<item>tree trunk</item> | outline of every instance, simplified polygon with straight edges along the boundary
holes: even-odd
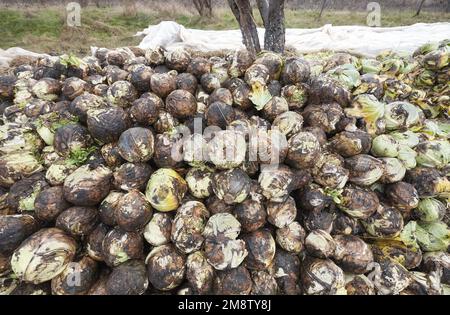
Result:
[[[203,5],[202,0],[193,0],[194,5],[196,9],[200,16],[203,16]]]
[[[325,8],[327,3],[327,0],[323,0],[322,2],[321,9],[319,14],[318,19],[320,19]]]
[[[413,16],[418,16],[420,13],[423,5],[425,1],[426,0],[421,0],[421,1],[418,7],[416,14]]]
[[[257,0],[257,5],[265,28],[268,28],[269,18],[269,0]]]
[[[232,11],[236,18],[239,23],[243,39],[243,42],[250,54],[254,56],[261,51],[257,30],[256,25],[252,13],[252,9],[249,0],[228,0],[229,5]]]
[[[204,16],[211,18],[209,17],[212,17],[212,4],[211,0],[193,0],[194,5],[197,11],[201,17],[205,17]]]
[[[269,6],[269,12],[268,19],[269,21],[268,26],[265,31],[264,46],[265,49],[271,51],[279,53],[283,53],[285,44],[285,35],[284,12],[284,0],[271,0]]]
[[[211,18],[213,16],[212,5],[212,0],[205,0],[205,7],[206,15]]]

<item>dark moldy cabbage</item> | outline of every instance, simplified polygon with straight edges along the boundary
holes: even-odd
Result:
[[[176,79],[177,75],[176,71],[171,71],[167,73],[156,73],[151,77],[151,81],[150,85],[151,87],[151,91],[157,95],[162,98],[164,98],[176,89]]]
[[[343,131],[335,135],[330,141],[329,146],[332,150],[344,157],[350,157],[355,155],[368,153],[371,147],[371,138],[369,134],[363,131]]]
[[[407,213],[412,209],[417,208],[419,201],[419,197],[417,191],[414,186],[408,183],[404,182],[399,182],[391,184],[385,186],[385,194],[387,199],[391,205],[400,210]]]
[[[114,213],[116,222],[119,227],[126,231],[138,231],[142,229],[150,220],[152,216],[153,212],[150,204],[142,193],[137,190],[130,190],[126,195],[121,196]]]
[[[261,187],[263,196],[272,201],[279,202],[286,200],[291,192],[304,186],[310,182],[311,178],[308,172],[300,170],[295,171],[284,165],[279,165],[275,167],[269,165],[261,169],[258,179],[258,182]]]
[[[197,79],[193,74],[189,73],[181,73],[177,75],[176,82],[176,88],[180,90],[184,90],[191,93],[191,94],[195,95],[197,89],[198,83]]]
[[[115,191],[111,191],[100,204],[98,208],[100,220],[103,221],[101,222],[110,226],[115,226],[116,224],[115,212],[120,200],[123,196],[124,194],[123,192]]]
[[[297,215],[297,209],[295,204],[295,200],[291,197],[288,197],[285,201],[281,202],[277,202],[269,201],[266,208],[267,210],[267,221],[278,228],[282,228],[288,225],[294,221]]]
[[[336,126],[339,122],[344,116],[344,114],[340,105],[336,103],[329,103],[331,104],[309,105],[303,110],[302,114],[304,119],[305,125],[310,126],[318,126],[327,133],[330,133],[336,130]]]
[[[110,85],[118,81],[121,81],[126,80],[129,75],[130,74],[126,71],[118,67],[113,65],[109,65],[103,69],[107,83],[109,84],[107,88],[107,90],[109,89],[109,85]]]
[[[133,101],[137,99],[138,94],[135,88],[130,82],[121,80],[113,83],[108,89],[106,98],[108,102],[115,106],[125,107],[129,107]]]
[[[226,271],[222,271],[218,273],[214,283],[214,293],[221,295],[248,295],[252,288],[252,281],[251,276],[248,270],[245,267],[241,266],[240,267]]]
[[[145,162],[151,159],[153,155],[154,151],[154,137],[152,131],[148,129],[140,127],[134,127],[124,131],[120,136],[118,142],[118,149],[120,154],[126,161],[131,162]]]
[[[195,114],[197,109],[197,102],[194,96],[190,92],[183,90],[174,90],[167,96],[165,101],[166,109],[170,114],[176,118],[180,119],[184,119],[189,117]]]
[[[156,135],[155,144],[154,143],[155,150],[153,160],[157,167],[163,168],[164,167],[169,167],[176,168],[182,165],[183,146],[183,142],[182,133],[177,133],[165,132]]]
[[[90,85],[85,81],[76,77],[70,77],[65,80],[62,86],[62,90],[61,91],[64,96],[69,100],[71,101],[82,94],[86,91],[89,91],[90,87]]]
[[[336,247],[336,243],[331,235],[327,232],[323,230],[317,229],[312,231],[306,236],[305,241],[305,247],[308,254],[314,257],[325,259],[331,257],[335,252]]]
[[[380,204],[379,201],[378,196],[371,190],[348,186],[343,190],[342,194],[341,201],[338,205],[339,208],[350,216],[357,218],[365,219],[369,218],[372,214],[376,212]]]
[[[430,197],[438,195],[441,193],[448,193],[450,190],[450,181],[446,177],[442,176],[438,170],[431,168],[419,167],[407,171],[406,176],[406,181],[414,186],[418,193],[420,197]]]
[[[102,256],[104,260],[107,265],[112,267],[117,266],[126,261],[132,259],[142,259],[143,253],[143,237],[139,233],[135,232],[127,232],[117,227],[116,227],[107,233],[103,240],[102,245]]]
[[[48,222],[55,220],[59,214],[71,206],[64,198],[64,192],[62,186],[53,186],[55,187],[50,187],[43,190],[37,195],[35,201],[34,200],[35,213],[38,219]]]
[[[197,251],[192,253],[187,257],[186,264],[186,279],[190,285],[193,291],[197,294],[210,294],[212,291],[213,282],[215,277],[214,268],[210,265],[209,265],[203,252]]]
[[[310,73],[310,67],[308,62],[303,59],[293,57],[286,59],[281,75],[281,81],[285,84],[294,84],[298,83],[305,82],[309,79]]]
[[[420,249],[415,248],[405,245],[402,241],[390,240],[384,240],[375,240],[371,245],[372,250],[375,261],[379,262],[389,258],[399,263],[404,266],[408,270],[416,268],[420,265],[423,258],[422,253]]]
[[[85,149],[89,148],[92,144],[92,138],[89,133],[88,129],[78,124],[68,124],[58,128],[55,133],[54,140],[54,145],[55,151],[59,154],[63,156],[67,156],[76,151]]]
[[[78,168],[64,180],[64,198],[71,203],[80,206],[92,206],[100,203],[109,192],[111,186],[112,172],[106,167],[101,165],[92,168],[88,165],[85,165]]]
[[[209,217],[209,212],[202,202],[194,201],[187,201],[178,209],[172,224],[171,239],[179,251],[183,253],[188,254],[199,250],[202,246],[204,239],[202,234],[207,220]]]
[[[217,197],[225,202],[225,203],[230,204],[240,203],[245,200],[249,193],[250,187],[250,179],[246,173],[240,169],[234,168],[236,169],[226,170],[216,174],[213,178],[213,184],[212,188]]]
[[[266,270],[268,266],[272,263],[276,251],[274,239],[268,230],[261,229],[243,235],[242,238],[245,242],[248,253],[247,257],[244,261],[245,266],[250,269],[259,270]]]
[[[234,206],[226,203],[221,199],[214,194],[212,195],[206,199],[206,205],[211,214],[224,213],[232,213],[234,208]],[[240,204],[236,205],[239,206],[239,205]]]
[[[57,217],[56,221],[55,226],[63,230],[69,234],[76,237],[83,237],[88,235],[94,229],[98,222],[98,213],[96,209],[91,207],[82,207],[74,206],[76,207],[71,207],[64,211]]]
[[[96,95],[88,93],[84,93],[78,96],[71,102],[69,106],[69,110],[71,113],[79,118],[81,122],[86,122],[88,110],[92,109],[96,109],[106,107],[106,101],[102,98]]]
[[[210,94],[207,100],[207,105],[209,105],[215,102],[219,101],[224,103],[228,105],[232,105],[233,103],[233,96],[228,88],[217,88]]]
[[[348,90],[337,81],[325,75],[321,74],[316,78],[312,80],[309,91],[309,101],[313,104],[319,104],[335,102],[339,104],[344,107],[348,106],[350,102],[351,96]]]
[[[106,224],[100,223],[95,228],[89,235],[87,238],[86,243],[86,249],[88,256],[97,261],[103,261],[102,250],[102,244],[103,240],[110,230],[110,229]]]
[[[208,73],[209,73],[211,69],[211,65],[209,61],[206,58],[202,57],[195,57],[190,60],[189,66],[188,64],[186,71],[186,72],[191,74],[198,78],[200,78],[203,74]]]
[[[354,274],[361,274],[366,273],[370,264],[373,262],[373,256],[372,251],[369,245],[365,243],[362,239],[356,236],[350,235],[335,235],[334,240],[336,245],[335,250],[333,257],[336,262],[344,271],[353,273]]]
[[[321,211],[311,211],[303,213],[302,214],[303,225],[307,231],[312,231],[316,229],[320,229],[325,231],[331,233],[336,215],[334,209],[330,208],[325,208]]]
[[[298,255],[294,253],[290,253],[281,249],[277,249],[275,255],[274,260],[269,269],[269,274],[275,278],[278,285],[280,291],[284,294],[291,295],[300,294],[300,288],[298,284],[300,273],[300,259]]]
[[[160,245],[162,246],[155,247],[148,255],[145,260],[147,267],[149,281],[154,288],[164,291],[170,290],[178,286],[184,280],[186,268],[185,266],[186,262],[186,258],[183,254],[178,253],[173,245]]]
[[[355,275],[350,281],[346,282],[345,286],[346,292],[347,290],[347,295],[375,295],[375,290],[374,285],[370,279],[369,279],[364,275]]]
[[[113,174],[113,184],[115,188],[127,191],[134,189],[141,191],[145,190],[146,183],[147,183],[153,170],[149,164],[145,163],[124,163],[115,170]]]
[[[363,226],[364,225],[366,232],[375,237],[393,237],[398,236],[402,229],[403,229],[404,223],[403,217],[401,212],[395,208],[391,207],[380,206],[377,210],[372,216],[367,219],[362,221]]]
[[[111,272],[107,278],[105,285],[106,293],[110,295],[139,295],[143,294],[146,290],[148,286],[149,282],[147,276],[147,271],[145,265],[142,261],[138,260],[130,260],[122,264],[113,268]]]
[[[243,202],[235,206],[234,210],[234,214],[239,222],[241,222],[243,231],[247,232],[251,232],[256,230],[260,228],[265,225],[267,215],[264,207],[262,203],[255,200],[248,199]]]
[[[123,164],[124,160],[119,153],[117,145],[117,142],[112,142],[114,143],[109,143],[102,146],[100,150],[100,152],[107,166],[112,167],[119,166],[122,162]]]
[[[169,213],[159,212],[155,212],[152,218],[149,223],[145,226],[143,235],[145,239],[149,244],[154,246],[158,246],[166,244],[170,242],[172,227],[172,217]]]
[[[90,133],[95,139],[103,143],[107,143],[114,142],[118,140],[122,132],[128,128],[130,124],[129,116],[127,114],[122,108],[118,107],[111,107],[102,109],[88,111],[87,116],[87,126]]]
[[[320,154],[320,144],[314,134],[307,132],[299,132],[290,138],[288,142],[288,151],[286,161],[286,163],[296,168],[301,169],[305,169],[311,167]]]
[[[27,211],[33,211],[35,208],[35,200],[40,191],[41,191],[48,187],[48,185],[44,178],[44,175],[41,173],[37,173],[30,176],[31,177],[24,178],[16,182],[10,187],[9,192],[6,198],[7,205],[11,209],[18,212],[24,213]]]
[[[87,256],[85,256],[80,260],[73,264],[66,267],[64,271],[56,277],[51,280],[52,294],[57,295],[81,295],[86,294],[96,280],[98,273],[98,263],[94,260]],[[79,277],[78,278],[74,282],[75,277]]]
[[[45,228],[38,231],[29,237],[16,249],[11,257],[11,269],[18,277],[22,281],[38,284],[51,280],[64,270],[67,265],[71,262],[75,255],[77,244],[74,239],[66,234],[61,230],[57,228]],[[54,259],[55,255],[59,259]]]
[[[310,295],[320,295],[335,294],[345,286],[344,277],[344,273],[334,262],[329,259],[320,259],[307,257],[304,261],[302,261],[300,274],[301,276],[300,282],[304,293]]]
[[[201,85],[203,89],[206,93],[211,93],[216,89],[220,88],[221,87],[221,83],[219,78],[216,74],[210,73],[206,73],[201,76],[200,81]]]
[[[139,64],[135,66],[134,66],[130,72],[129,76],[129,80],[137,90],[137,91],[141,93],[149,91],[150,87],[150,82],[151,78],[154,73],[154,72],[151,67],[146,66],[143,64]]]
[[[266,271],[252,271],[251,274],[252,282],[252,286],[251,295],[277,295],[278,291],[278,285],[274,277]]]
[[[0,216],[0,255],[9,255],[29,236],[39,229],[39,223],[31,215],[25,214],[20,215],[4,215]]]
[[[228,124],[235,120],[235,111],[232,106],[226,104],[220,101],[218,101],[213,103],[208,106],[205,112],[205,118],[208,126],[217,126],[221,128],[221,129],[225,129]]]
[[[155,123],[158,118],[158,115],[160,111],[164,106],[163,102],[160,97],[155,94],[151,93],[146,93],[132,103],[129,111],[131,119],[140,125],[145,126]]]

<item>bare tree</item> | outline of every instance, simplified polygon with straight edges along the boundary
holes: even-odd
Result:
[[[205,17],[204,16],[211,18],[209,17],[212,17],[212,0],[193,0],[194,5],[197,11],[201,17]]]
[[[284,9],[284,4],[285,0],[266,0],[256,1],[265,27],[264,49],[280,53],[284,52],[285,38]],[[261,47],[259,41],[256,24],[253,16],[251,4],[249,0],[228,0],[229,5],[234,15],[239,23],[243,38],[243,42],[249,52],[254,55],[261,51]]]
[[[421,0],[421,2],[419,4],[416,14],[413,16],[418,16],[420,13],[423,5],[425,1],[426,0]]]

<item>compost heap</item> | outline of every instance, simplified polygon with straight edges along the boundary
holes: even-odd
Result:
[[[264,51],[253,59],[244,49],[225,56],[204,57],[182,49],[173,50],[132,48],[98,49],[94,55],[80,59],[71,54],[12,67],[0,80],[1,113],[0,140],[0,293],[4,294],[259,294],[446,294],[450,284],[449,226],[450,41],[426,44],[409,56],[387,51],[370,60],[343,53],[321,53],[287,57]]]

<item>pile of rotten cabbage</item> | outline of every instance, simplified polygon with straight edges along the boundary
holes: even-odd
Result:
[[[344,53],[322,53],[290,58],[264,52],[254,59],[244,50],[225,57],[200,58],[185,51],[144,50],[135,48],[99,49],[94,56],[80,59],[71,55],[16,66],[0,78],[1,115],[0,138],[0,288],[1,294],[258,294],[448,294],[450,281],[449,178],[450,50],[449,41],[422,46],[410,57],[386,51],[375,59],[358,58]],[[260,150],[251,158],[255,143],[251,130],[258,135],[256,143],[266,143],[269,156]],[[217,126],[211,133],[201,132],[207,127]],[[227,148],[235,152],[223,158]]]

